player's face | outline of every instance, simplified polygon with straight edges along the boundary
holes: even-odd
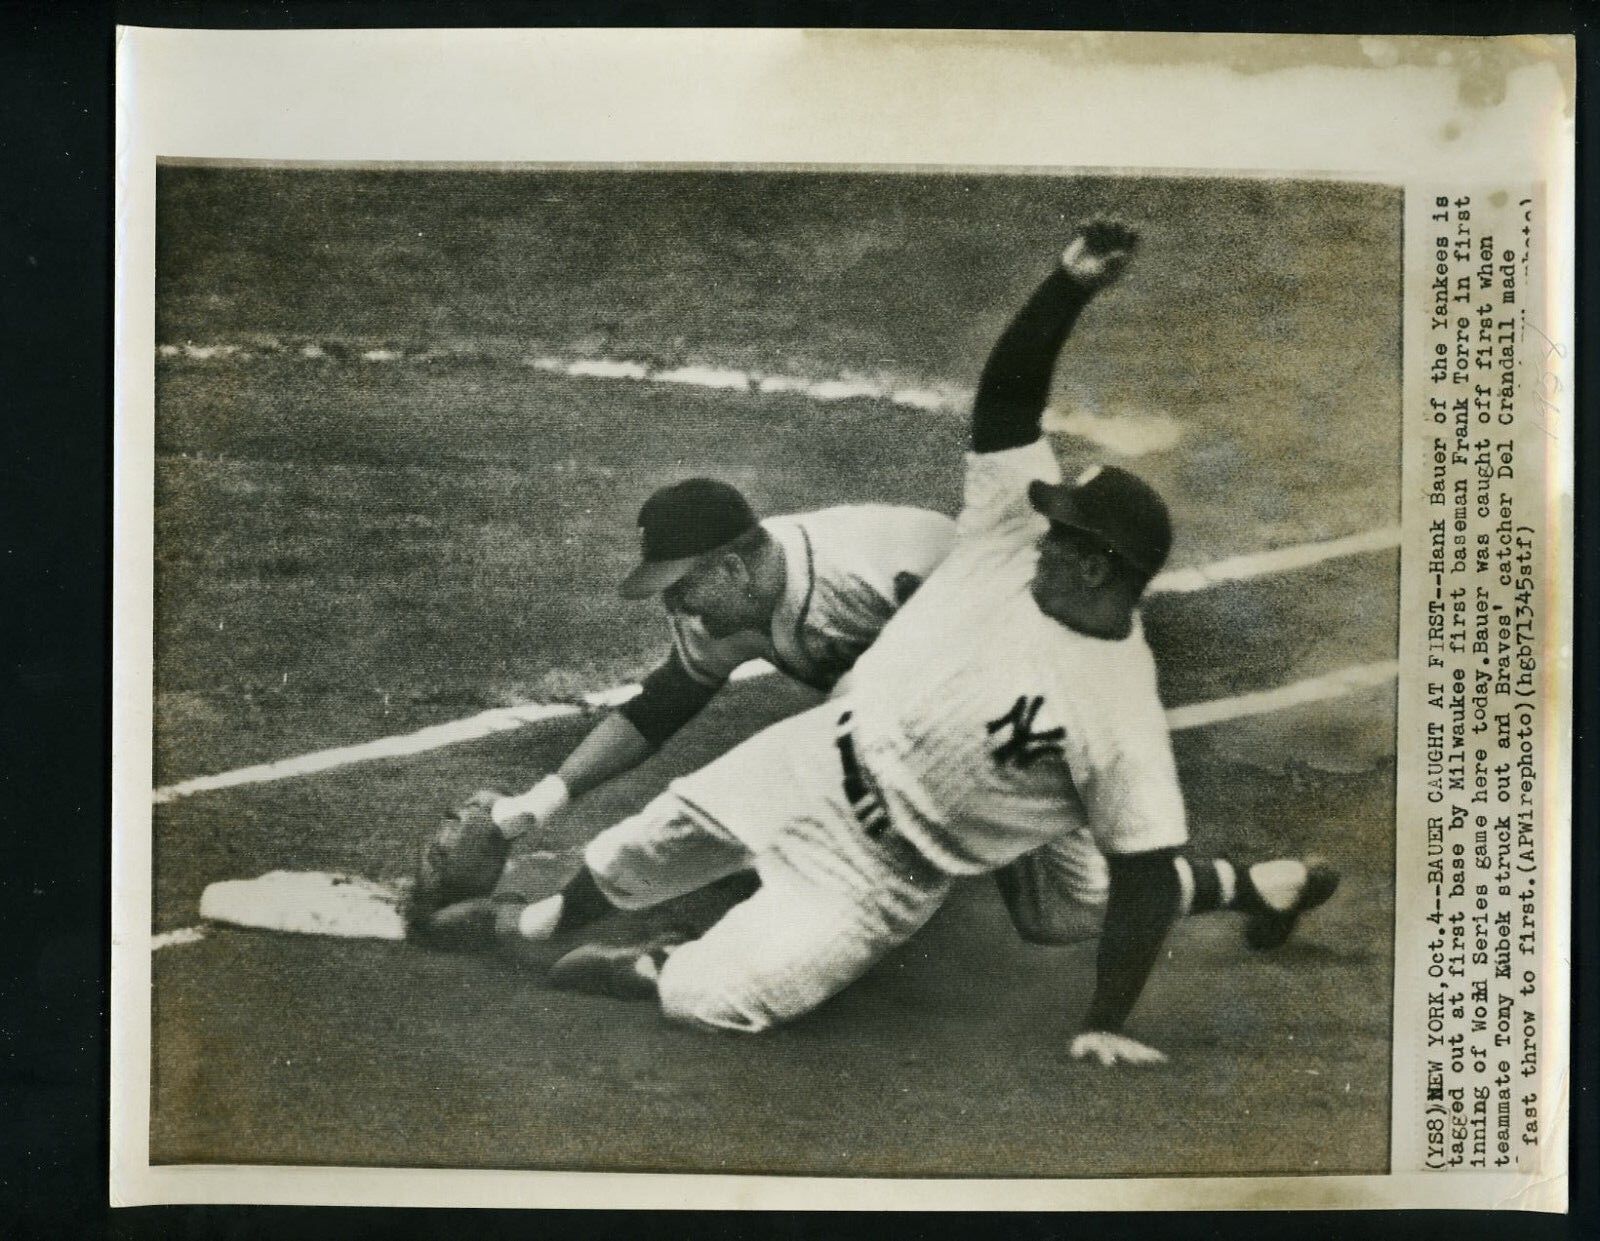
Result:
[[[663,593],[663,602],[671,611],[698,619],[712,638],[721,638],[752,627],[750,583],[738,557],[720,556],[699,565]]]
[[[1070,614],[1073,603],[1079,599],[1089,584],[1086,580],[1087,566],[1079,542],[1067,528],[1053,523],[1037,541],[1038,558],[1030,591],[1036,603],[1046,615],[1059,618]]]

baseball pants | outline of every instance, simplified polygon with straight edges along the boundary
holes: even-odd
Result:
[[[605,895],[622,908],[645,908],[693,890],[738,870],[753,867],[762,881],[759,891],[727,912],[705,935],[676,949],[662,967],[658,985],[661,1008],[669,1017],[702,1027],[754,1033],[804,1014],[848,985],[927,922],[948,895],[953,880],[891,831],[869,831],[846,795],[835,733],[842,708],[834,701],[779,722],[690,776],[679,779],[638,814],[599,834],[586,850],[585,861]]]
[[[1069,944],[1096,937],[1101,933],[1109,889],[1109,864],[1088,829],[1077,829],[995,871],[996,883],[1017,927],[1031,943]]]

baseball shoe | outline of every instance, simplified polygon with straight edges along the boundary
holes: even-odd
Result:
[[[1305,876],[1290,902],[1282,909],[1273,908],[1258,898],[1254,908],[1247,914],[1244,931],[1247,945],[1257,951],[1270,950],[1283,944],[1293,931],[1302,915],[1324,904],[1336,892],[1340,879],[1339,872],[1323,858],[1304,858]]]
[[[626,1000],[655,999],[660,968],[671,951],[694,937],[687,931],[676,929],[641,943],[622,945],[585,944],[563,955],[550,967],[549,982],[556,988]]]

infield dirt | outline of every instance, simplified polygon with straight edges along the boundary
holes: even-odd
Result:
[[[1177,445],[1127,462],[1169,496],[1183,564],[1394,524],[1398,516],[1398,194],[1370,187],[1149,179],[734,173],[293,171],[165,167],[159,181],[158,341],[241,345],[241,354],[158,359],[156,784],[439,722],[512,701],[558,699],[635,678],[660,658],[660,617],[613,592],[634,551],[633,512],[653,487],[693,472],[727,477],[768,513],[862,499],[957,507],[964,419],[888,405],[551,374],[527,363],[543,355],[735,366],[764,373],[887,375],[926,386],[971,387],[991,339],[1076,218],[1109,210],[1142,226],[1146,245],[1128,279],[1088,313],[1063,362],[1059,402],[1108,416],[1174,419]],[[1378,1170],[1386,1160],[1393,827],[1393,694],[1373,693],[1179,736],[1179,758],[1198,848],[1327,853],[1346,870],[1345,888],[1286,950],[1252,957],[1226,917],[1180,928],[1133,1024],[1174,1061],[1154,1074],[1100,1074],[1065,1060],[1065,1040],[1090,988],[1093,951],[1020,945],[988,886],[973,884],[912,945],[811,1018],[759,1040],[715,1039],[666,1026],[651,1010],[546,991],[537,973],[398,947],[229,933],[156,954],[152,1150],[155,1160],[989,1175]],[[586,725],[574,719],[411,758],[190,798],[155,808],[155,929],[190,925],[204,884],[281,867],[401,875],[438,813],[481,784],[525,785],[555,762]],[[1395,652],[1396,557],[1385,553],[1151,604],[1148,620],[1169,706],[1249,692]],[[542,852],[523,854],[508,880],[531,891],[559,883],[584,838],[732,740],[812,699],[770,678],[737,687],[653,762],[580,806]],[[1066,439],[1069,462],[1105,454]],[[689,911],[710,918],[723,891]]]

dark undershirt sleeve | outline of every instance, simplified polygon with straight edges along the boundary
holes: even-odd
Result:
[[[1109,857],[1110,883],[1106,914],[1098,952],[1096,986],[1084,1027],[1090,1030],[1118,1032],[1138,1000],[1180,906],[1181,887],[1174,861],[1180,850],[1162,849]]]
[[[641,693],[620,707],[619,711],[653,747],[658,748],[706,706],[719,687],[705,684],[691,676],[678,654],[674,651],[663,663],[644,678]]]
[[[1046,278],[1001,334],[991,352],[982,373],[974,403],[971,432],[973,450],[980,454],[1025,446],[1039,438],[1041,420],[1047,402],[1058,354],[1091,295],[1059,269]]]

